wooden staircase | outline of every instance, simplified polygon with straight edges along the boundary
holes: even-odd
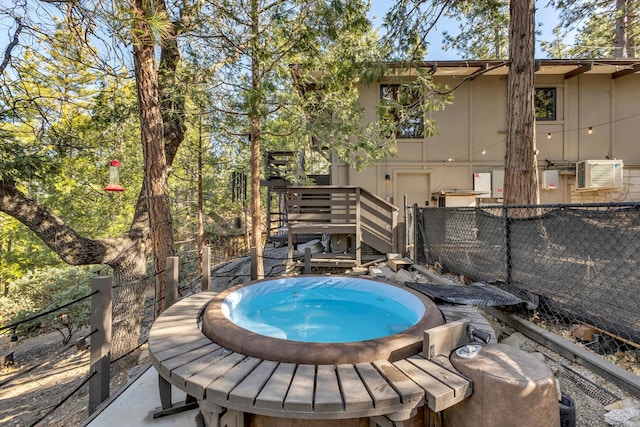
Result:
[[[286,190],[286,210],[288,253],[288,261],[293,262],[293,252],[300,240],[308,240],[309,235],[316,235],[319,240],[324,235],[348,237],[350,241],[350,247],[345,250],[326,251],[320,254],[313,254],[311,262],[315,265],[333,266],[346,264],[360,266],[363,262],[363,248],[368,247],[378,252],[374,259],[386,254],[398,251],[398,225],[397,220],[398,208],[364,189],[351,186],[329,186],[289,186]],[[303,235],[307,239],[299,239]]]

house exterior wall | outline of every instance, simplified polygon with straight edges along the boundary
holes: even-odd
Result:
[[[615,79],[609,74],[582,74],[566,80],[563,73],[536,75],[536,87],[556,87],[556,121],[537,121],[536,128],[539,169],[551,168],[559,170],[559,181],[556,189],[540,191],[540,201],[545,204],[640,200],[640,74],[636,73]],[[483,75],[464,83],[455,90],[453,103],[447,106],[445,110],[429,113],[429,117],[437,121],[438,134],[432,137],[415,139],[397,139],[397,155],[359,172],[343,164],[333,163],[334,184],[360,186],[400,206],[403,195],[407,193],[406,178],[396,185],[398,175],[414,174],[427,182],[428,194],[408,201],[423,206],[426,200],[433,204],[432,194],[440,192],[461,192],[473,190],[473,173],[504,169],[507,133],[507,75]],[[614,191],[576,192],[575,162],[583,160],[608,158],[624,160],[623,178],[624,188]],[[376,105],[379,101],[380,87],[379,83],[360,87],[360,100],[366,110],[365,121],[376,121]],[[461,76],[440,77],[436,76],[435,81],[452,87],[460,82]],[[384,180],[387,174],[392,180]]]

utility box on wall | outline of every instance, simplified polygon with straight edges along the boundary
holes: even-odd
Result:
[[[490,197],[492,192],[491,183],[491,173],[479,173],[477,172],[473,174],[473,189],[475,192],[482,193],[479,197]]]
[[[559,184],[559,177],[558,170],[543,170],[540,174],[540,181],[539,183],[540,189],[547,190],[553,190],[558,188]]]
[[[504,193],[503,189],[504,185],[504,169],[497,169],[491,171],[492,197],[495,198],[500,198],[500,199],[504,197]]]

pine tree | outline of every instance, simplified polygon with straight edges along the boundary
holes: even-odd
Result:
[[[555,0],[550,3],[560,12],[562,32],[576,31],[575,46],[568,47],[561,52],[551,51],[549,45],[543,46],[548,52],[565,57],[586,58],[635,58],[637,41],[640,36],[640,1],[636,0]]]

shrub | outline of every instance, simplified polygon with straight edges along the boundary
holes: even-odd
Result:
[[[15,323],[39,313],[45,312],[87,295],[91,292],[91,281],[92,274],[87,267],[72,267],[58,268],[49,267],[34,271],[21,278],[10,283],[8,295],[0,298],[0,323],[5,324]],[[33,335],[56,330],[62,334],[63,344],[67,344],[75,332],[90,323],[90,297],[77,303],[25,323],[19,325],[18,330],[21,335]]]

